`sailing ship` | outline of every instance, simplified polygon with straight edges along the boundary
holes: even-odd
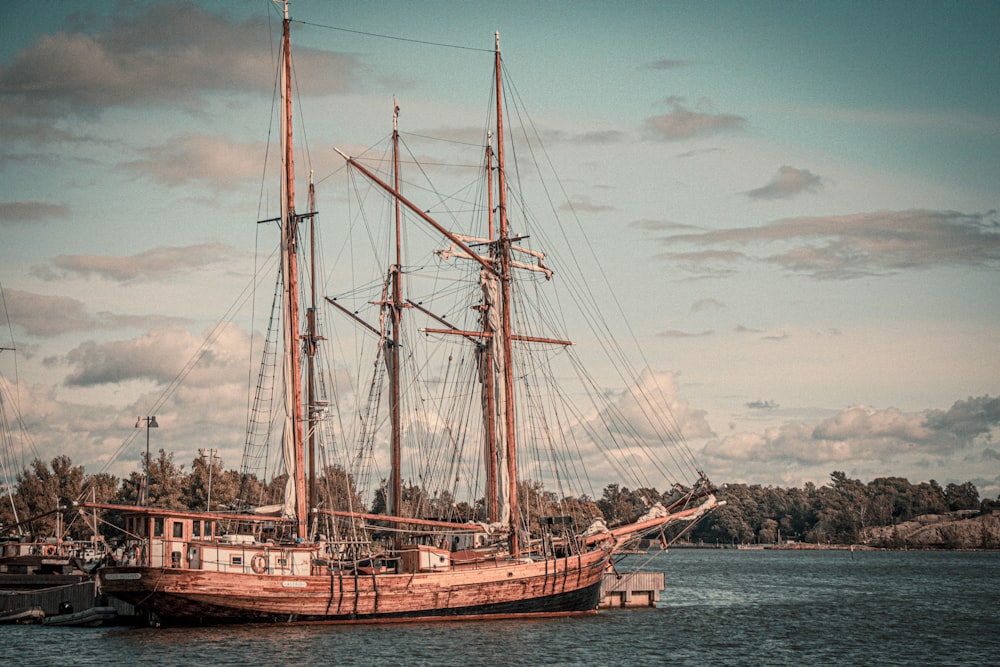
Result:
[[[555,430],[573,431],[574,425],[545,425],[543,407],[517,408],[534,389],[523,380],[532,369],[517,366],[526,347],[564,350],[570,342],[522,331],[518,313],[517,274],[525,273],[546,282],[554,275],[541,253],[524,246],[525,237],[512,234],[508,213],[499,35],[494,50],[497,149],[486,146],[486,180],[490,183],[484,235],[452,232],[400,191],[398,113],[394,113],[392,174],[386,180],[361,160],[342,154],[347,165],[385,195],[395,213],[394,256],[375,304],[380,312],[380,325],[367,327],[376,337],[377,370],[388,378],[387,441],[390,474],[381,493],[380,511],[363,511],[347,496],[344,507],[318,503],[315,487],[317,433],[331,411],[315,373],[316,351],[325,338],[317,330],[315,278],[300,276],[300,265],[317,265],[300,240],[316,216],[311,182],[309,212],[296,212],[292,119],[290,21],[285,2],[280,66],[282,163],[281,265],[283,449],[288,481],[283,505],[220,512],[88,504],[84,507],[122,512],[126,540],[120,561],[98,570],[102,592],[133,604],[158,625],[265,622],[359,622],[440,619],[471,619],[595,613],[603,575],[638,539],[698,519],[717,505],[711,484],[702,473],[631,523],[609,527],[597,520],[581,526],[579,517],[527,506],[523,469],[524,424],[550,438]],[[482,477],[474,477],[481,502],[473,501],[475,520],[462,520],[417,508],[403,478],[404,432],[418,428],[407,420],[402,406],[409,349],[403,342],[403,311],[421,312],[434,324],[419,329],[424,337],[472,350],[477,410],[461,415],[460,424],[436,429],[448,443],[472,441],[485,460]],[[472,301],[463,310],[473,324],[460,326],[403,294],[400,220],[406,211],[439,240],[438,261],[471,268]],[[374,447],[377,417],[362,419],[359,449]],[[454,480],[463,478],[453,461],[448,473]],[[570,455],[561,466],[583,466]],[[436,462],[425,454],[425,472]],[[336,299],[325,302],[351,312]],[[441,398],[424,395],[422,403]]]

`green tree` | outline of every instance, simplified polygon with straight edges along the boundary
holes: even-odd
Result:
[[[18,475],[14,495],[8,498],[9,513],[3,519],[5,525],[16,534],[31,535],[35,540],[53,537],[73,539],[80,539],[89,535],[90,528],[82,523],[75,521],[77,515],[74,504],[82,495],[85,473],[83,466],[74,466],[69,456],[62,455],[54,457],[49,465],[37,458]],[[15,527],[14,515],[21,522]]]
[[[535,480],[523,480],[518,483],[518,503],[521,525],[527,527],[531,536],[536,537],[540,536],[540,519],[543,517],[562,516],[557,498],[554,493],[547,491],[541,483]]]
[[[36,458],[18,474],[14,492],[11,498],[11,512],[7,530],[19,535],[29,535],[40,538],[53,534],[55,522],[53,516],[41,516],[54,510],[57,502],[56,490],[52,487],[49,470],[42,460]]]
[[[332,511],[343,511],[364,512],[366,509],[360,496],[356,489],[353,476],[348,473],[339,465],[328,466],[320,472],[316,480],[316,507],[323,510]],[[326,515],[321,514],[315,517],[319,524],[312,527],[321,535],[338,535],[338,520]],[[385,535],[380,537],[385,540]]]
[[[115,503],[122,482],[118,477],[104,472],[93,475],[88,475],[85,480],[81,500],[85,502],[110,503]],[[102,537],[106,540],[110,540],[120,536],[121,532],[118,527],[120,523],[115,523],[119,517],[112,517],[109,513],[88,511],[82,508],[79,510],[81,520],[86,524],[91,535],[97,535]]]
[[[222,460],[214,456],[199,456],[192,460],[191,472],[184,476],[181,484],[182,494],[182,503],[185,508],[202,510],[215,509],[222,503],[221,483],[223,474]],[[211,499],[211,507],[208,506]]]
[[[240,511],[246,508],[241,503],[241,489],[247,488],[259,496],[262,486],[254,475],[244,476],[235,470],[220,471],[212,480],[212,505],[213,509],[223,510],[228,509]]]
[[[114,500],[115,503],[123,505],[138,505],[142,504],[143,498],[143,490],[145,482],[145,474],[141,471],[132,471],[127,478],[123,479]]]
[[[945,498],[948,505],[948,509],[952,511],[963,510],[978,510],[980,506],[980,501],[978,489],[970,480],[962,484],[949,483],[945,488]]]
[[[709,543],[734,544],[748,543],[752,541],[754,533],[739,507],[728,504],[711,513],[705,521],[704,530],[699,534],[702,540]]]
[[[602,498],[597,501],[597,505],[608,525],[617,525],[631,521],[640,516],[655,502],[662,501],[662,496],[657,491],[650,489],[638,489],[632,492],[626,487],[613,483],[606,486],[603,491]]]
[[[286,484],[288,477],[287,473],[283,473],[274,477],[266,484],[262,486],[259,496],[255,499],[252,493],[253,485],[247,484],[249,478],[243,478],[242,481],[240,498],[247,501],[251,505],[269,505],[283,502]]]
[[[769,518],[764,520],[760,528],[757,533],[758,542],[762,544],[773,544],[777,542],[778,528],[778,521]]]
[[[179,508],[184,507],[183,484],[184,477],[183,466],[179,467],[173,463],[173,453],[168,453],[160,449],[157,457],[149,464],[149,505],[154,507],[173,508]]]
[[[943,488],[933,479],[928,482],[924,482],[918,485],[915,491],[914,503],[910,517],[911,518],[925,514],[938,514],[946,512],[948,507]]]
[[[109,503],[114,502],[122,481],[116,476],[109,473],[98,473],[94,475],[88,475],[85,480],[83,492],[81,500],[86,501],[92,501],[102,503]]]

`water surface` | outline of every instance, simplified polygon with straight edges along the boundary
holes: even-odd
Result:
[[[651,556],[651,567],[667,572],[667,589],[657,609],[603,611],[595,616],[527,621],[444,622],[349,626],[264,625],[241,627],[181,629],[117,628],[53,628],[42,626],[0,626],[0,638],[4,643],[5,665],[137,665],[140,661],[164,667],[187,665],[474,665],[841,664],[1000,664],[1000,553],[956,552],[783,551],[675,550]]]

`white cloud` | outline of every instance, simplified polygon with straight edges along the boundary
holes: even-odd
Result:
[[[598,213],[608,212],[614,210],[614,207],[606,204],[595,202],[589,197],[585,196],[577,196],[574,201],[565,204],[561,206],[561,210],[569,210],[577,212]]]
[[[51,337],[74,332],[105,330],[114,330],[141,325],[146,326],[175,319],[161,316],[147,316],[121,315],[104,312],[95,313],[88,310],[83,302],[67,296],[41,294],[23,290],[11,289],[5,291],[5,298],[8,314],[14,327],[24,332],[29,336]]]
[[[759,199],[780,199],[789,198],[805,192],[817,192],[823,188],[823,182],[821,178],[807,169],[800,169],[783,164],[767,185],[746,192],[747,197]]]
[[[847,467],[866,472],[872,477],[889,474],[902,475],[932,461],[946,458],[980,460],[988,459],[990,436],[1000,425],[1000,398],[981,396],[958,401],[947,411],[930,409],[907,413],[894,408],[879,410],[864,406],[850,407],[820,421],[794,420],[758,433],[742,432],[707,441],[703,449],[707,467],[717,479],[750,480],[761,481],[761,475],[772,480],[782,475],[794,480],[808,479],[819,472],[821,476],[834,469]]]
[[[714,248],[695,252],[666,253],[662,256],[681,261],[691,270],[720,271],[718,264],[746,260],[762,262],[821,279],[841,279],[939,266],[1000,266],[1000,226],[993,211],[983,214],[971,214],[949,211],[911,210],[907,211],[880,211],[843,216],[797,218],[775,221],[761,226],[669,235],[663,238],[664,243],[693,245]],[[750,248],[762,248],[771,242],[792,246],[777,254],[751,253]],[[735,245],[748,248],[747,252],[737,252],[726,248]]]
[[[705,330],[697,332],[688,332],[674,329],[662,330],[656,334],[658,337],[669,338],[694,338],[711,336],[715,331],[710,330]]]
[[[160,247],[129,256],[97,255],[61,255],[54,258],[51,267],[45,265],[33,267],[32,271],[37,276],[47,280],[63,279],[70,275],[88,277],[95,276],[121,283],[140,281],[160,280],[187,273],[192,270],[216,265],[228,260],[238,254],[234,248],[220,243],[206,243],[197,245],[178,247]]]
[[[694,313],[710,310],[720,310],[725,308],[725,304],[713,298],[704,298],[706,299],[701,299],[692,304],[689,312]]]
[[[738,115],[713,113],[707,110],[691,110],[684,105],[684,99],[680,97],[669,97],[664,102],[671,108],[668,113],[650,117],[646,121],[646,127],[654,137],[669,140],[689,139],[698,136],[708,135],[728,130],[740,129],[746,120]],[[699,106],[705,107],[709,104],[703,101]]]
[[[208,91],[270,93],[268,82],[260,79],[260,72],[271,70],[271,52],[261,14],[244,21],[235,21],[226,13],[212,13],[190,2],[145,4],[134,13],[116,11],[107,24],[81,25],[79,29],[40,36],[32,46],[19,53],[10,65],[0,68],[0,98],[21,117],[28,121],[41,115],[52,116],[88,114],[112,107],[142,107],[150,104],[193,109],[204,105],[203,94]],[[295,67],[305,81],[313,82],[311,92],[345,91],[355,86],[359,66],[354,57],[302,47],[296,50]]]
[[[581,457],[588,478],[598,489],[609,483],[616,482],[635,487],[654,487],[662,489],[677,481],[691,481],[693,472],[684,441],[714,437],[705,411],[694,407],[679,395],[676,374],[671,372],[654,372],[647,369],[640,374],[633,385],[610,396],[608,406],[589,416],[585,425],[587,446],[571,454],[571,458]]]
[[[54,219],[64,219],[69,217],[70,209],[64,205],[32,201],[15,201],[11,202],[0,202],[0,225],[6,225]]]
[[[184,379],[187,384],[212,386],[222,381],[235,382],[245,379],[245,365],[240,361],[246,358],[249,341],[232,326],[224,326],[211,341],[203,342],[178,325],[154,330],[136,339],[99,343],[87,340],[66,354],[66,362],[77,369],[65,379],[70,386],[86,386],[123,383],[132,380],[149,380],[160,385],[168,385],[181,375],[191,360],[197,359],[199,365]]]
[[[261,158],[267,152],[263,143],[238,143],[222,137],[216,137],[199,134],[190,134],[170,139],[158,146],[140,149],[143,158],[123,163],[120,167],[130,172],[139,172],[170,186],[183,186],[191,184],[202,184],[213,189],[232,190],[259,179]]]

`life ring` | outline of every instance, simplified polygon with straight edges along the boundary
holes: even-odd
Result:
[[[250,563],[252,571],[257,574],[264,574],[267,570],[267,555],[263,552],[258,552],[253,555]]]
[[[43,554],[46,556],[55,556],[57,552],[56,547],[51,545],[49,545],[44,548]]]

